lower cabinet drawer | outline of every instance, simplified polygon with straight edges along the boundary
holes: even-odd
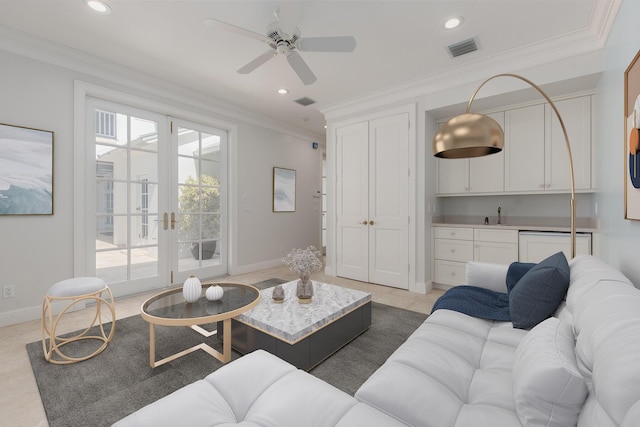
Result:
[[[434,267],[434,274],[435,282],[438,283],[453,286],[464,284],[466,275],[466,262],[456,262],[439,260],[435,260]]]
[[[473,241],[442,239],[435,239],[435,259],[442,260],[464,262],[472,260],[474,256],[473,249]]]

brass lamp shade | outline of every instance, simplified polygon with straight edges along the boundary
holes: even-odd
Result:
[[[440,127],[433,140],[433,152],[434,156],[442,158],[466,158],[483,156],[500,152],[504,146],[504,134],[502,129],[496,121],[485,115],[473,113],[466,113],[450,119],[445,125]]]

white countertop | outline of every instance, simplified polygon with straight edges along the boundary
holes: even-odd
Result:
[[[497,220],[496,216],[488,217],[489,225],[484,224],[484,217],[476,216],[440,216],[432,218],[432,225],[435,226],[497,229],[525,231],[566,232],[570,232],[570,222],[569,218],[558,218],[502,217],[502,224],[496,224]],[[593,218],[576,218],[576,232],[593,233],[598,231],[597,220]]]

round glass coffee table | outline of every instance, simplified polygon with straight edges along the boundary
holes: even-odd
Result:
[[[141,317],[150,324],[150,365],[154,368],[200,349],[208,353],[222,362],[227,364],[231,359],[231,319],[252,308],[257,304],[260,298],[260,293],[258,289],[250,285],[230,282],[202,283],[202,296],[195,303],[188,303],[183,297],[181,287],[164,291],[146,300],[141,307]],[[168,326],[187,326],[206,337],[214,336],[218,331],[208,332],[199,325],[223,321],[223,337],[229,337],[223,340],[223,353],[219,352],[205,343],[200,344],[157,361],[155,359],[155,325]],[[217,301],[208,301],[204,296],[204,290],[213,284],[223,287],[224,292],[223,297]]]

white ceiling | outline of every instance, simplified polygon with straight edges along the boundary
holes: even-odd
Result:
[[[479,68],[486,61],[516,57],[587,39],[597,47],[606,37],[608,21],[619,5],[619,0],[473,0],[465,1],[399,0],[375,1],[310,0],[302,1],[297,25],[303,37],[353,35],[358,43],[353,53],[301,53],[319,80],[310,86],[303,85],[282,57],[275,58],[248,75],[237,74],[236,70],[266,50],[267,46],[258,41],[204,25],[204,19],[210,17],[261,33],[275,20],[274,12],[282,2],[274,1],[215,0],[203,1],[179,0],[107,0],[113,11],[108,15],[97,14],[88,8],[82,0],[0,0],[0,25],[6,30],[33,35],[125,66],[210,97],[284,121],[295,127],[323,134],[324,118],[319,109],[413,82],[417,84],[454,70]],[[450,57],[447,46],[474,36],[480,50],[457,58]],[[453,30],[445,30],[442,23],[453,15],[463,17],[463,25]],[[310,97],[318,102],[304,108],[292,101],[301,97]],[[275,92],[281,86],[291,90],[285,97]],[[46,44],[57,51],[61,46]]]

